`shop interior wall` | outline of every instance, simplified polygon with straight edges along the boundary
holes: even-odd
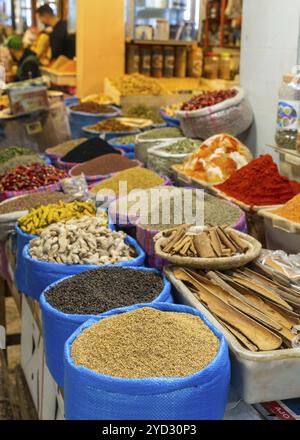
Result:
[[[124,73],[125,41],[124,4],[124,0],[77,0],[77,73],[78,79],[77,88],[79,97],[85,96],[91,93],[96,93],[102,91],[104,78],[117,76]]]
[[[278,95],[280,85],[283,74],[290,71],[297,63],[298,57],[298,50],[300,15],[300,0],[243,0],[243,25],[241,59],[241,84],[247,91],[255,114],[255,122],[247,137],[246,142],[256,154],[270,153],[271,151],[266,145],[274,142],[276,122]]]

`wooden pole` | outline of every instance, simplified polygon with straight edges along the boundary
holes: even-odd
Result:
[[[32,21],[32,25],[35,26],[37,25],[36,13],[37,5],[37,1],[35,0],[31,0],[31,9]]]

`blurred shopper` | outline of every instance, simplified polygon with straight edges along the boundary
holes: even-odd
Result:
[[[50,34],[50,43],[52,54],[52,59],[56,59],[61,55],[65,56],[69,58],[73,58],[74,54],[71,53],[68,33],[67,26],[67,22],[58,18],[54,13],[51,7],[47,4],[46,4],[37,9],[38,18],[45,26],[47,28],[51,27],[52,31]]]
[[[35,78],[41,76],[39,66],[39,62],[36,54],[29,49],[24,47],[22,37],[17,35],[13,35],[6,41],[5,45],[8,49],[12,58],[17,64],[17,72],[14,79],[16,81],[22,81]]]

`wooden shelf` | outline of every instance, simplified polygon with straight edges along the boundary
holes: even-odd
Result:
[[[154,45],[183,46],[190,46],[194,44],[198,44],[198,42],[194,40],[195,41],[179,40],[132,40],[126,43],[130,43],[140,45]]]

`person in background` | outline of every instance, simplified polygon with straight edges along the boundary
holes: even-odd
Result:
[[[13,35],[6,41],[5,45],[8,49],[12,58],[17,64],[17,72],[14,81],[22,81],[39,77],[41,74],[39,66],[39,62],[34,52],[27,48],[24,48],[22,37],[17,35]]]
[[[50,34],[50,43],[52,54],[52,59],[56,59],[61,55],[65,56],[69,58],[73,58],[73,54],[70,53],[69,46],[69,40],[67,26],[67,22],[58,18],[54,13],[51,7],[47,4],[46,4],[37,9],[37,14],[40,21],[44,24],[46,28],[51,26],[52,30]]]
[[[49,33],[45,30],[40,32],[39,33],[34,43],[32,44],[31,49],[36,55],[41,65],[46,66],[50,64],[51,58],[50,37]]]

